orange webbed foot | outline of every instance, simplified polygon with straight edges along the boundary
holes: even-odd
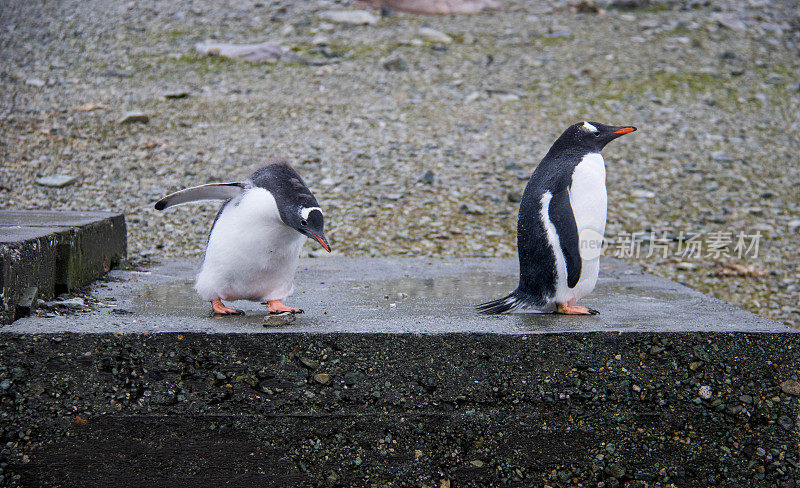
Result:
[[[595,315],[599,314],[599,311],[589,308],[580,306],[576,306],[567,304],[557,304],[557,307],[555,313],[559,314],[574,315]]]
[[[213,313],[217,316],[240,315],[244,315],[244,311],[237,309],[228,307],[224,305],[220,299],[216,299],[211,301]]]
[[[284,313],[287,312],[295,314],[299,313],[303,313],[303,309],[294,308],[283,305],[280,300],[271,300],[267,302],[268,312],[274,314]]]

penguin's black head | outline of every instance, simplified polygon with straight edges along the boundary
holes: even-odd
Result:
[[[565,146],[579,146],[594,152],[599,152],[611,141],[623,135],[637,130],[636,127],[628,126],[611,126],[593,122],[587,122],[585,121],[571,126],[559,137],[558,144]]]
[[[294,221],[289,224],[299,232],[316,241],[327,251],[331,253],[331,250],[324,233],[324,224],[322,210],[318,207],[300,207],[296,215],[291,219]]]

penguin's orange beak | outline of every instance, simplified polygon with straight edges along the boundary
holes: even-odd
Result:
[[[316,234],[313,234],[313,236],[326,251],[330,253],[332,251],[331,250],[324,236],[322,237]]]
[[[633,132],[637,130],[636,127],[623,127],[613,132],[614,134],[618,134],[622,135],[627,134]]]

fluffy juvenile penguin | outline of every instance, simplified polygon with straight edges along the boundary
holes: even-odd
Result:
[[[518,249],[520,268],[520,279],[517,289],[507,296],[478,306],[479,311],[486,314],[498,314],[518,309],[534,308],[541,311],[568,314],[593,315],[600,312],[574,304],[594,289],[598,278],[600,252],[606,222],[607,204],[604,160],[600,152],[609,142],[625,134],[635,131],[635,127],[615,127],[592,122],[583,122],[571,126],[558,138],[533,173],[523,193],[518,220]]]
[[[330,249],[324,233],[323,213],[317,201],[300,176],[285,160],[278,159],[257,170],[247,179],[241,182],[207,184],[182,190],[166,196],[155,204],[155,209],[162,210],[177,205],[200,200],[226,200],[216,217],[209,235],[204,260],[196,281],[195,288],[202,298],[211,302],[215,315],[237,315],[245,312],[224,306],[222,300],[248,300],[266,302],[270,313],[292,312],[301,313],[300,309],[285,306],[281,303],[293,290],[294,277],[301,247],[306,237],[314,239],[329,253]]]

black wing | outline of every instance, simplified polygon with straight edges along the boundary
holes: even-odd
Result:
[[[228,200],[235,197],[242,191],[243,187],[242,183],[236,182],[228,183],[215,183],[198,186],[181,190],[171,194],[158,201],[155,205],[156,210],[163,210],[172,206],[178,205],[191,202],[205,200]]]
[[[565,189],[552,196],[549,206],[549,217],[555,228],[559,238],[561,248],[566,262],[568,287],[572,288],[576,286],[580,277],[582,264],[579,249],[579,235],[572,208],[570,203],[568,190]]]

